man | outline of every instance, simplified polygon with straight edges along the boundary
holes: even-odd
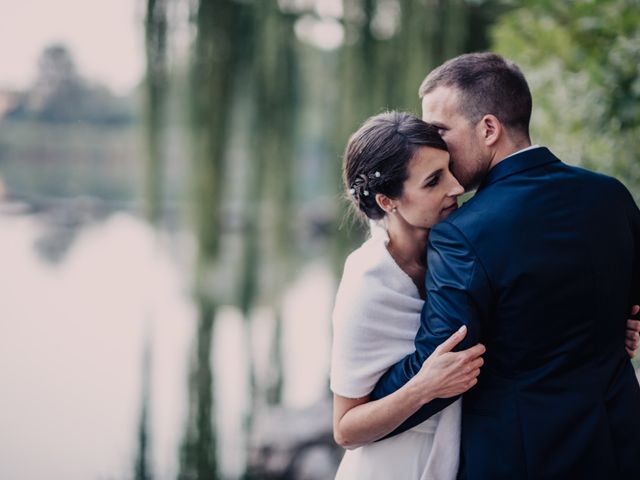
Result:
[[[486,346],[485,363],[477,385],[463,397],[460,479],[587,479],[640,478],[640,389],[624,346],[626,317],[632,305],[640,302],[640,212],[628,192],[617,180],[561,163],[547,148],[530,145],[529,128],[532,100],[526,80],[516,65],[493,53],[465,54],[449,61],[429,74],[420,88],[424,120],[437,126],[450,151],[452,171],[467,190],[477,189],[476,196],[431,230],[428,249],[427,296],[416,341],[416,352],[400,361],[383,376],[373,393],[374,400],[396,390],[411,378],[434,348],[464,324],[469,330],[461,349],[480,341]],[[455,399],[439,399],[426,405],[397,430],[402,432],[443,408]]]

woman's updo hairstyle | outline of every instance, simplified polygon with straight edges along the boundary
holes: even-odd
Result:
[[[447,151],[446,145],[438,133],[437,128],[408,113],[392,111],[379,114],[369,118],[349,139],[343,160],[343,180],[349,196],[357,210],[370,219],[377,220],[385,217],[385,212],[377,203],[375,199],[377,192],[391,198],[399,198],[403,192],[403,183],[408,177],[408,164],[419,147],[427,146]]]

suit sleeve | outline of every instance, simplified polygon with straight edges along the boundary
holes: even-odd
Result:
[[[627,216],[629,223],[630,229],[632,233],[635,245],[634,251],[632,284],[630,294],[629,305],[640,304],[640,210],[626,187],[622,186],[624,190],[625,194]]]
[[[445,221],[434,227],[430,233],[427,260],[428,268],[426,278],[427,297],[421,315],[420,325],[415,341],[415,351],[396,363],[381,377],[371,395],[374,400],[385,396],[397,390],[411,379],[420,369],[423,363],[436,347],[464,325],[468,326],[468,333],[456,350],[466,349],[478,343],[481,336],[481,324],[488,315],[492,301],[491,287],[484,268],[473,250],[460,230],[450,223]],[[422,422],[455,401],[458,397],[446,399],[437,399],[425,405],[388,436],[400,433]]]

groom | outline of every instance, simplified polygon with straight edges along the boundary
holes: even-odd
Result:
[[[477,189],[476,196],[429,232],[427,296],[416,341],[416,351],[393,366],[380,380],[371,398],[380,398],[398,389],[417,373],[425,358],[464,323],[469,329],[462,349],[481,341],[486,346],[485,363],[477,385],[463,397],[460,479],[640,479],[640,389],[624,346],[625,320],[632,304],[640,303],[640,213],[628,191],[618,180],[562,163],[546,148],[530,144],[529,129],[532,101],[526,80],[516,65],[493,53],[465,54],[447,62],[429,74],[420,88],[424,120],[437,126],[450,151],[452,171],[467,190]],[[408,429],[451,403],[455,399],[439,399],[424,406],[394,433]]]

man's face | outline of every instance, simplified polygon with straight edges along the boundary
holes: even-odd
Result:
[[[449,150],[451,163],[450,164],[451,171],[467,191],[477,188],[488,171],[490,162],[478,128],[470,123],[460,111],[459,106],[459,92],[453,87],[439,87],[423,97],[422,102],[422,117],[425,122],[435,125],[438,129]]]

